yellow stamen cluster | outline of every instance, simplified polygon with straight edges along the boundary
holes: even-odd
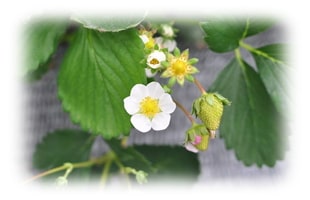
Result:
[[[146,116],[150,118],[152,118],[158,113],[161,111],[159,106],[159,102],[158,99],[154,99],[154,98],[147,96],[149,97],[145,97],[140,103],[140,113],[145,115]]]

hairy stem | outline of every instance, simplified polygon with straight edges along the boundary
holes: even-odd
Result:
[[[173,100],[179,108],[183,111],[186,116],[190,121],[191,123],[195,123],[195,121],[191,114],[190,114],[182,104],[175,100]]]
[[[199,81],[195,78],[194,81],[195,84],[203,95],[204,94],[207,92],[205,90]]]

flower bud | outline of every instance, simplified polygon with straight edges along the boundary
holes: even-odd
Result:
[[[209,141],[209,133],[205,126],[202,124],[193,124],[193,126],[186,132],[187,136],[186,134],[185,148],[190,151],[197,153],[198,151],[202,151],[207,150]]]

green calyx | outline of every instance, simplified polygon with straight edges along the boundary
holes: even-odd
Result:
[[[207,129],[212,130],[217,130],[220,124],[221,118],[223,113],[223,109],[224,105],[230,105],[231,103],[229,100],[217,93],[205,93],[200,97],[194,101],[192,109],[192,113],[201,120]]]

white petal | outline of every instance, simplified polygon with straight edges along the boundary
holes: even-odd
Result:
[[[168,114],[162,112],[155,115],[155,116],[152,120],[152,128],[157,131],[163,130],[167,128],[170,122],[170,120],[171,116]]]
[[[199,151],[196,147],[189,142],[188,141],[185,145],[185,148],[189,151],[196,153],[200,152]]]
[[[134,127],[141,132],[145,133],[146,132],[150,131],[151,129],[151,124],[152,126],[150,119],[145,116],[146,115],[140,114],[136,114],[131,117],[131,122]]]
[[[145,72],[147,77],[151,78],[155,76],[157,73],[157,72],[152,73],[154,72],[150,71],[152,70],[148,68],[145,68]]]
[[[164,41],[162,45],[164,47],[162,48],[167,48],[169,52],[172,52],[176,47],[176,41],[174,40],[167,40],[165,41]]]
[[[127,112],[131,115],[132,115],[138,112],[139,110],[139,102],[138,102],[133,98],[130,96],[128,98],[127,96],[124,100],[124,107]]]
[[[131,90],[130,96],[136,100],[138,102],[139,102],[144,98],[147,96],[149,96],[149,94],[148,90],[146,86],[141,84],[136,84]]]
[[[159,99],[165,92],[161,86],[158,82],[152,82],[150,83],[146,86],[148,90],[149,94],[149,96],[153,97],[151,98]]]
[[[174,112],[175,108],[176,110],[176,105],[173,101],[171,97],[172,96],[166,93],[164,94],[163,94],[159,100],[159,104],[160,108],[163,112],[167,113],[171,114],[170,113]]]
[[[142,40],[144,44],[148,42],[149,42],[149,40],[147,36],[145,35],[141,35],[139,36],[141,40]]]

